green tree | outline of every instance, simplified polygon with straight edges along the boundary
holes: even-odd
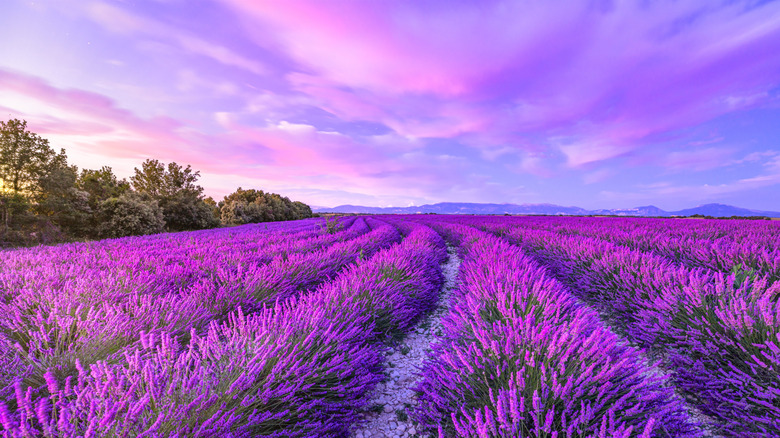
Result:
[[[218,222],[221,214],[219,204],[210,196],[203,199],[204,204],[208,206],[212,213],[212,215]]]
[[[220,209],[222,222],[229,225],[236,225],[272,221],[294,220],[311,217],[311,209],[306,205],[300,202],[294,203],[287,198],[274,193],[269,193],[253,189],[245,190],[239,187],[236,191],[225,197],[220,204]]]
[[[80,237],[86,237],[90,234],[93,209],[89,203],[89,194],[85,191],[79,189],[76,184],[78,177],[78,170],[76,166],[68,165],[66,153],[62,152],[57,155],[45,166],[38,183],[39,191],[32,197],[35,201],[34,211],[38,214],[39,218],[47,220],[61,229],[69,236]]]
[[[189,196],[198,197],[202,196],[203,188],[196,183],[200,175],[200,171],[193,171],[190,165],[183,167],[173,161],[166,166],[158,160],[148,159],[142,163],[141,169],[135,168],[135,174],[130,178],[134,189],[139,193],[155,199],[162,199],[172,197],[178,194],[184,194]]]
[[[252,189],[246,190],[239,187],[236,191],[226,196],[221,203],[221,219],[224,224],[231,225],[238,225],[250,223],[257,223],[272,220],[270,212],[270,208],[266,203],[264,191]]]
[[[173,231],[191,230],[209,228],[219,225],[219,220],[213,213],[213,209],[203,200],[203,188],[196,183],[200,175],[200,171],[194,171],[189,164],[185,167],[173,162],[166,165],[157,160],[147,159],[140,168],[135,168],[135,174],[130,178],[134,189],[140,194],[150,199],[156,200],[162,209],[167,229]]]
[[[30,212],[30,204],[27,198],[19,194],[14,193],[10,191],[0,191],[0,220],[2,223],[0,231],[0,243],[4,244],[23,244],[26,239],[23,233],[19,231],[20,225],[30,222],[33,218]]]
[[[98,220],[97,235],[102,238],[111,238],[128,236],[153,234],[163,232],[165,224],[162,210],[155,200],[145,198],[132,192],[127,192],[118,197],[106,199],[100,203],[97,214]]]
[[[217,227],[221,224],[217,216],[215,216],[213,209],[206,203],[204,199],[193,197],[184,193],[179,193],[161,201],[167,228],[172,231],[195,230]]]
[[[147,159],[142,164],[141,169],[134,168],[135,173],[130,179],[133,189],[138,193],[154,199],[158,199],[164,196],[166,191],[166,174],[165,165],[157,160]]]
[[[105,166],[97,170],[83,169],[79,177],[76,182],[76,187],[80,190],[88,193],[88,201],[91,208],[95,210],[102,201],[114,197],[118,197],[131,190],[130,185],[125,179],[120,180],[115,176],[111,167]]]
[[[312,213],[311,207],[304,203],[299,201],[293,201],[293,205],[296,214],[298,218],[309,218],[313,216],[313,211]]]
[[[39,189],[38,183],[40,179],[46,172],[52,161],[57,159],[57,155],[49,145],[48,140],[42,138],[34,133],[27,131],[27,122],[16,119],[12,119],[7,122],[0,121],[0,183],[4,189],[9,190],[15,194],[31,195]]]
[[[7,122],[0,122],[0,189],[3,193],[1,205],[3,218],[2,231],[4,241],[12,240],[18,244],[29,244],[38,241],[47,243],[64,239],[59,228],[65,228],[69,231],[84,228],[84,224],[89,215],[89,209],[83,204],[83,195],[74,187],[76,167],[68,165],[64,149],[58,155],[50,146],[47,140],[27,130],[27,122],[16,119],[12,119]]]

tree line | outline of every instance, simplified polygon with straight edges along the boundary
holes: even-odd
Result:
[[[81,240],[151,234],[167,231],[184,231],[260,222],[302,219],[313,216],[310,207],[302,202],[294,202],[283,196],[258,190],[239,188],[219,202],[204,196],[203,188],[197,184],[200,172],[173,162],[166,164],[154,159],[146,159],[129,179],[119,179],[108,165],[98,169],[80,169],[68,163],[64,148],[58,154],[43,137],[27,130],[27,121],[12,119],[7,122],[0,121],[0,246],[24,246]]]

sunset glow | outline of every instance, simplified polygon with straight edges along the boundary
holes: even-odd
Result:
[[[780,3],[776,1],[473,1],[261,1],[251,0],[43,1],[5,0],[0,7],[0,119],[25,118],[31,130],[49,139],[54,149],[65,148],[72,163],[89,169],[109,164],[123,178],[146,158],[189,164],[201,171],[205,193],[219,198],[240,186],[277,192],[317,207],[338,205],[403,206],[440,202],[551,203],[589,208],[623,208],[652,204],[671,211],[714,201],[762,210],[780,210]]]

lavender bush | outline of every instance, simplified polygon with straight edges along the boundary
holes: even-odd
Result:
[[[713,420],[715,429],[729,436],[761,437],[780,434],[780,359],[776,351],[780,332],[778,301],[780,283],[770,283],[768,278],[716,272],[708,269],[680,267],[660,256],[617,246],[608,242],[590,238],[556,235],[547,231],[513,228],[504,235],[538,256],[565,281],[581,293],[582,298],[596,307],[634,343],[660,350],[665,354],[677,386],[696,407]]]
[[[163,331],[141,333],[139,343],[121,351],[122,361],[100,360],[88,367],[75,360],[76,373],[63,378],[50,369],[43,374],[43,383],[36,386],[16,379],[10,396],[0,406],[0,423],[6,436],[272,436],[342,436],[357,420],[371,390],[382,377],[384,342],[398,330],[404,330],[434,302],[442,281],[439,265],[445,255],[442,238],[424,226],[416,226],[401,244],[362,258],[314,292],[291,297],[247,315],[240,309],[230,314],[225,322],[212,321],[203,335],[192,329],[186,339]],[[380,248],[383,244],[374,240],[383,236],[389,244],[398,240],[396,229],[374,220],[373,242]]]
[[[446,227],[451,238],[464,245],[465,259],[460,276],[461,283],[445,323],[446,330],[424,370],[424,379],[417,389],[421,402],[415,413],[419,421],[430,430],[445,436],[494,437],[505,436],[543,437],[575,437],[594,436],[627,437],[698,436],[697,425],[688,418],[682,399],[675,395],[667,380],[634,349],[621,345],[619,338],[604,328],[595,312],[579,303],[558,283],[517,248],[472,229],[460,227]]]
[[[358,428],[376,385],[385,377],[385,351],[436,306],[443,280],[440,265],[447,257],[445,238],[465,260],[443,329],[422,373],[414,417],[430,434],[446,437],[701,437],[703,422],[716,435],[734,437],[780,436],[780,228],[777,223],[749,221],[684,221],[647,219],[431,216],[339,217],[329,227],[320,219],[128,238],[0,252],[0,435],[4,437],[251,437],[345,437]]]

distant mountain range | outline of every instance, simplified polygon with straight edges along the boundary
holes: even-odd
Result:
[[[780,212],[753,210],[721,204],[707,204],[692,208],[675,211],[666,211],[652,205],[626,209],[609,209],[587,210],[579,207],[569,206],[560,206],[552,204],[496,204],[474,203],[456,203],[447,202],[408,207],[372,207],[349,205],[343,205],[331,208],[325,207],[313,207],[314,212],[382,214],[423,214],[427,213],[448,214],[466,214],[485,215],[508,214],[531,215],[604,215],[661,217],[666,216],[690,216],[695,214],[718,217],[743,216],[763,216],[780,218]]]

